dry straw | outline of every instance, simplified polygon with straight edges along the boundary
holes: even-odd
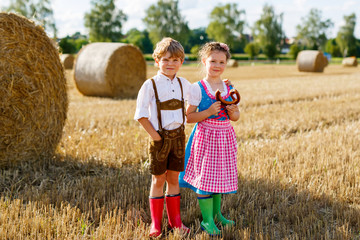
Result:
[[[97,96],[123,98],[132,98],[136,97],[139,90],[146,77],[146,63],[141,51],[136,47],[132,45],[121,43],[93,43],[87,45],[81,49],[76,59],[74,69],[74,77],[77,88],[83,94],[89,96]]]
[[[348,58],[344,58],[342,61],[342,65],[345,67],[357,67],[358,63],[356,57],[346,57]]]
[[[0,112],[0,167],[12,165],[25,160],[40,160],[53,154],[60,140],[65,122],[68,103],[66,88],[66,81],[60,61],[58,51],[55,47],[42,28],[25,18],[11,13],[0,13]]]
[[[313,50],[305,50],[300,52],[299,51],[296,62],[297,62],[298,70],[304,72],[323,72],[324,68],[328,65],[328,61],[327,59],[321,51]]]
[[[75,58],[74,57],[72,54],[61,54],[60,57],[61,62],[64,68],[67,69],[72,69],[73,67]]]

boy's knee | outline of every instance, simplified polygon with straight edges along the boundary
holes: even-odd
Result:
[[[177,185],[179,181],[178,178],[178,176],[167,176],[166,181],[168,184],[173,185]]]
[[[164,174],[162,175],[153,175],[152,178],[152,185],[160,187],[164,185],[166,180],[166,175]]]

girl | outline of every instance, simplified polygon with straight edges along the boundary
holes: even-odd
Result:
[[[188,123],[197,123],[194,127],[186,147],[185,160],[186,171],[180,173],[179,180],[180,186],[190,188],[198,194],[198,200],[203,219],[201,223],[201,228],[211,235],[217,235],[221,233],[214,221],[218,222],[223,226],[231,226],[235,224],[234,221],[228,220],[221,215],[221,195],[225,193],[235,193],[237,189],[237,146],[235,132],[229,121],[237,121],[240,116],[238,105],[221,105],[221,101],[216,101],[215,92],[218,88],[221,92],[222,98],[228,101],[233,99],[228,95],[233,86],[228,86],[222,81],[221,76],[225,69],[227,61],[230,57],[229,48],[225,43],[213,42],[204,45],[199,53],[201,61],[206,70],[206,75],[204,79],[192,85],[190,89],[189,105],[186,112]]]

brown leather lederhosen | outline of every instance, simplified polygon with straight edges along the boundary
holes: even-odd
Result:
[[[161,136],[163,140],[157,141],[150,140],[149,150],[150,166],[150,170],[151,174],[156,175],[160,175],[166,172],[166,170],[180,171],[184,170],[185,142],[184,124],[185,120],[185,110],[184,105],[183,90],[181,82],[179,78],[177,78],[181,89],[181,101],[177,99],[173,99],[162,102],[160,102],[155,82],[152,78],[151,80],[153,85],[155,95],[159,128],[158,132]],[[161,110],[176,110],[182,108],[183,122],[180,127],[172,130],[167,130],[163,129],[161,118]]]

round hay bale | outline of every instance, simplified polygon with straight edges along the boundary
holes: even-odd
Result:
[[[358,64],[356,57],[346,57],[348,58],[344,58],[342,61],[342,65],[345,67],[356,67]]]
[[[15,165],[26,160],[40,160],[52,156],[61,138],[66,118],[68,103],[66,88],[66,81],[58,52],[42,28],[26,18],[10,13],[0,13],[0,120],[0,167]]]
[[[227,63],[227,67],[238,67],[238,62],[234,59],[229,59]]]
[[[324,68],[328,65],[328,61],[327,59],[321,51],[313,50],[303,50],[305,51],[300,51],[298,55],[296,60],[297,66],[299,71],[308,72],[323,72]]]
[[[121,43],[100,43],[91,43],[82,48],[76,59],[74,69],[74,77],[77,88],[83,94],[89,96],[97,96],[123,98],[135,98],[141,86],[146,78],[146,63],[141,51],[133,45]]]
[[[61,54],[60,57],[61,62],[64,68],[67,69],[72,69],[73,67],[75,58],[74,57],[72,54]]]

